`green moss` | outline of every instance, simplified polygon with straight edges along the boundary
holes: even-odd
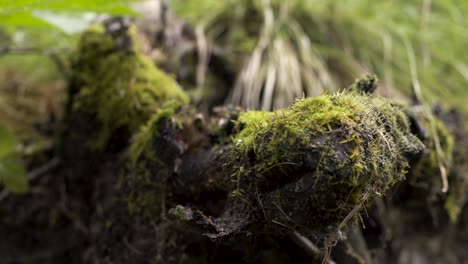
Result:
[[[79,91],[73,106],[75,111],[81,111],[95,116],[99,121],[101,125],[94,135],[90,135],[90,144],[96,148],[103,148],[114,130],[121,127],[127,127],[132,135],[158,111],[166,101],[172,100],[180,104],[188,104],[188,98],[173,79],[165,73],[155,67],[152,62],[141,54],[138,50],[136,42],[136,35],[132,26],[126,33],[134,47],[132,52],[119,47],[117,37],[107,34],[102,26],[98,25],[91,28],[82,34],[74,60],[73,79]]]
[[[165,119],[169,119],[174,116],[176,110],[179,106],[178,102],[173,101],[169,101],[164,104],[162,108],[158,109],[156,113],[152,115],[149,121],[144,125],[140,127],[140,130],[135,136],[130,147],[129,155],[131,162],[135,163],[144,153],[145,158],[150,159],[155,159],[154,154],[155,150],[150,148],[153,138],[159,136],[161,127],[160,124],[161,120]]]
[[[259,111],[250,111],[241,114],[238,119],[238,125],[243,126],[244,127],[237,136],[234,143],[239,147],[244,154],[249,149],[245,147],[251,146],[255,144],[253,135],[255,135],[255,132],[268,124],[267,120],[273,116],[273,112]]]
[[[155,190],[143,190],[139,192],[135,192],[131,193],[128,197],[128,210],[131,215],[141,215],[148,218],[152,218],[156,221],[156,218],[160,212],[161,208],[160,203],[160,194]]]
[[[177,104],[166,104],[164,108],[160,109],[140,130],[136,135],[130,147],[129,155],[128,172],[126,176],[127,194],[128,208],[130,213],[142,215],[148,218],[154,218],[159,216],[165,202],[166,192],[166,182],[173,172],[175,159],[180,154],[180,150],[175,138],[177,129],[173,120],[173,117]]]
[[[237,193],[247,193],[260,198],[262,210],[269,220],[284,221],[293,224],[320,227],[340,222],[357,206],[382,194],[395,183],[403,179],[408,167],[408,159],[424,150],[424,145],[410,130],[409,121],[401,106],[386,99],[370,96],[353,91],[313,98],[299,99],[289,108],[271,113],[259,112],[248,112],[239,116],[238,133],[233,139],[232,159],[237,172],[235,180],[239,182]]]
[[[187,107],[181,110],[179,103],[172,100],[165,103],[140,130],[134,137],[130,146],[129,153],[129,167],[127,175],[126,182],[128,189],[128,195],[127,199],[129,212],[135,214],[141,214],[148,219],[153,219],[157,218],[163,209],[167,195],[166,190],[166,183],[168,178],[173,174],[176,160],[181,153],[181,146],[177,139],[177,135],[187,126],[194,125],[188,121],[193,122],[193,108]]]
[[[462,209],[460,205],[458,197],[456,195],[450,194],[447,198],[445,202],[444,206],[452,223],[456,223],[458,219],[458,217]]]
[[[453,135],[448,131],[443,122],[431,114],[422,111],[417,114],[417,118],[421,123],[421,124],[426,130],[428,134],[425,143],[427,150],[420,161],[413,166],[412,173],[415,178],[414,180],[423,181],[435,179],[439,182],[441,182],[440,175],[439,160],[446,169],[447,171],[451,168],[454,140]],[[441,183],[438,184],[431,183],[430,186],[438,189],[437,192],[442,189]],[[439,154],[436,147],[436,139],[439,143],[441,152]]]
[[[413,198],[422,201],[422,206],[439,206],[436,204],[428,204],[427,199],[434,201],[434,198],[443,192],[444,187],[441,172],[441,165],[447,178],[448,188],[449,193],[445,201],[444,207],[448,215],[452,222],[456,222],[459,213],[464,200],[463,195],[458,194],[455,186],[460,179],[456,179],[456,174],[451,173],[454,148],[454,136],[447,128],[443,122],[432,114],[421,109],[421,111],[415,111],[416,117],[427,132],[427,136],[423,143],[426,145],[426,150],[421,159],[411,167],[410,183],[417,188],[421,190],[423,197],[418,197],[416,192]],[[438,152],[436,145],[438,143],[440,147]],[[427,209],[432,211],[432,208]]]
[[[176,111],[189,101],[188,97],[173,78],[155,67],[152,62],[141,53],[138,47],[135,28],[123,26],[119,32],[107,32],[104,26],[95,25],[82,34],[77,50],[73,58],[73,70],[71,78],[73,100],[72,111],[81,118],[89,121],[94,130],[88,136],[87,146],[92,149],[103,150],[115,143],[114,139],[124,142],[116,142],[122,146],[127,146],[131,139],[128,168],[124,173],[126,182],[122,187],[127,199],[128,210],[131,214],[155,220],[164,208],[166,193],[166,181],[174,167],[174,161],[180,150],[175,141],[176,128],[172,118]]]
[[[376,75],[370,75],[368,74],[356,80],[354,84],[350,87],[356,91],[371,94],[376,90],[378,82],[378,79]]]

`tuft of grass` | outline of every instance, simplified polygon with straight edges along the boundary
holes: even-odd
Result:
[[[267,109],[284,107],[290,104],[296,97],[314,95],[327,91],[324,87],[338,89],[364,73],[374,73],[382,80],[380,93],[386,96],[409,98],[414,94],[425,102],[457,107],[468,114],[468,108],[465,103],[468,93],[467,85],[468,77],[468,58],[464,49],[468,40],[468,35],[463,33],[468,23],[463,17],[468,11],[468,3],[450,0],[386,1],[357,0],[343,1],[296,0],[292,1],[262,0],[222,1],[209,0],[197,1],[197,5],[186,5],[187,1],[173,0],[173,6],[178,14],[189,19],[192,23],[203,26],[205,36],[212,46],[221,47],[238,62],[237,69],[238,76],[229,100],[253,109]]]

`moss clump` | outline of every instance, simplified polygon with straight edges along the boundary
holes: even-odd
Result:
[[[317,229],[340,222],[357,207],[374,197],[382,194],[395,183],[403,179],[408,167],[408,159],[422,152],[424,145],[411,131],[409,121],[401,106],[386,99],[370,96],[352,91],[312,98],[299,99],[289,108],[271,113],[259,112],[248,112],[240,115],[238,126],[239,132],[233,139],[234,147],[232,151],[233,166],[236,172],[233,176],[239,187],[235,192],[250,195],[257,201],[259,210],[269,220],[295,226],[302,225]]]
[[[129,158],[130,158],[128,174],[126,178],[128,207],[130,213],[141,213],[146,217],[153,218],[160,213],[165,204],[166,196],[166,181],[172,175],[177,157],[180,155],[182,150],[176,138],[178,127],[173,117],[178,106],[173,103],[167,104],[155,114],[151,118],[140,130],[135,137],[130,147]]]
[[[457,186],[444,186],[444,180],[441,173],[444,173],[447,181],[446,184],[455,185],[461,179],[456,179],[454,175],[451,171],[454,147],[454,137],[443,122],[431,113],[422,109],[415,109],[419,111],[413,111],[416,117],[424,128],[426,132],[426,137],[424,141],[426,149],[421,158],[417,163],[413,165],[411,169],[410,184],[420,191],[413,191],[413,198],[422,201],[422,206],[425,207],[428,205],[435,207],[442,197],[444,187],[448,187],[449,192],[448,197],[443,199],[445,202],[445,208],[452,222],[456,222],[457,218],[462,206],[459,202],[458,194],[451,188]],[[428,201],[434,202],[430,205]],[[430,210],[434,208],[427,208]]]
[[[426,182],[432,188],[436,189],[438,193],[442,188],[442,183],[440,177],[440,170],[439,163],[444,166],[448,173],[451,166],[454,142],[454,138],[443,123],[443,122],[431,114],[423,111],[418,112],[415,112],[417,118],[425,129],[427,134],[424,144],[426,145],[426,150],[419,162],[412,167],[412,172],[413,180]],[[427,180],[433,178],[438,180],[430,183]],[[437,151],[436,142],[440,145],[440,152]],[[438,181],[438,185],[434,183]]]
[[[355,82],[350,88],[356,91],[365,93],[370,94],[372,94],[377,88],[378,83],[378,79],[376,75],[370,75],[368,74],[356,80]]]
[[[140,130],[136,134],[130,147],[129,155],[131,162],[135,163],[142,155],[147,159],[155,160],[158,157],[155,157],[157,150],[151,148],[151,143],[154,137],[158,137],[160,136],[162,121],[170,119],[175,115],[176,111],[179,106],[177,102],[169,101],[164,104],[162,108],[157,110],[156,114],[153,114],[147,123],[140,127]]]
[[[191,106],[182,107],[176,102],[172,101],[168,101],[155,113],[145,125],[141,126],[140,131],[135,134],[129,149],[129,167],[126,180],[128,197],[127,196],[129,213],[141,213],[146,217],[155,219],[165,206],[166,200],[166,195],[170,196],[170,192],[166,190],[168,179],[173,176],[176,165],[176,161],[182,153],[184,149],[189,142],[190,138],[185,138],[184,129],[194,126],[194,122],[196,122],[194,110]]]
[[[102,25],[95,25],[82,34],[74,59],[72,79],[78,94],[74,101],[73,110],[87,113],[96,118],[101,125],[94,135],[90,135],[91,146],[102,149],[107,143],[112,132],[121,127],[127,127],[131,135],[139,130],[141,125],[145,124],[150,118],[165,103],[172,100],[180,105],[188,102],[188,98],[173,79],[165,73],[155,67],[151,61],[143,56],[138,50],[136,42],[136,34],[133,27],[127,28],[118,35],[110,34]],[[123,48],[121,38],[125,38],[132,48]]]

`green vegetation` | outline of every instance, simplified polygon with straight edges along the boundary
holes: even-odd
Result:
[[[152,16],[139,19],[130,7],[137,0],[70,0],[0,0],[0,215],[0,222],[10,242],[0,247],[5,262],[50,263],[87,262],[141,263],[152,259],[157,263],[221,263],[229,256],[231,262],[297,263],[304,259],[322,259],[325,264],[334,246],[333,262],[351,256],[359,261],[382,263],[405,259],[441,262],[463,262],[468,241],[467,144],[466,136],[468,57],[465,53],[468,4],[452,0],[379,1],[363,0],[337,1],[303,0],[191,0],[153,1],[159,10],[143,10]],[[65,244],[55,242],[66,233],[74,236]],[[378,75],[383,85],[377,91]]]
[[[40,11],[46,10],[69,15],[86,12],[102,13],[118,15],[135,15],[135,12],[131,11],[128,5],[131,3],[137,1],[127,0],[121,0],[117,1],[103,0],[94,1],[90,0],[77,0],[67,1],[45,0],[17,0],[13,1],[7,0],[0,0],[0,24],[8,25],[37,26],[51,26],[40,14]]]
[[[100,124],[94,134],[89,135],[89,146],[94,149],[103,150],[107,147],[110,136],[120,128],[125,128],[133,139],[129,152],[129,173],[125,172],[128,204],[128,209],[131,214],[141,214],[147,217],[153,217],[162,210],[159,204],[164,201],[165,193],[165,182],[174,160],[173,155],[177,155],[177,148],[165,141],[168,131],[174,131],[171,127],[167,128],[171,123],[171,116],[183,105],[189,103],[189,98],[171,76],[156,68],[153,63],[140,52],[135,27],[123,28],[124,32],[115,36],[105,30],[105,26],[97,25],[84,32],[81,36],[77,50],[72,62],[72,83],[78,87],[77,94],[73,101],[72,111],[96,118]]]
[[[83,33],[73,63],[73,79],[79,87],[79,91],[73,106],[75,110],[91,114],[96,114],[97,119],[101,122],[101,129],[94,135],[90,136],[94,147],[101,148],[105,146],[112,131],[120,127],[127,127],[132,135],[139,131],[141,127],[169,101],[173,100],[180,105],[188,103],[188,98],[175,81],[165,73],[155,67],[152,62],[139,53],[135,34],[130,27],[127,35],[131,51],[127,51],[125,47],[118,46],[118,41],[104,31],[104,27],[96,26]]]
[[[411,1],[375,1],[369,0],[335,1],[306,0],[284,1],[266,1],[254,0],[232,1],[201,0],[188,4],[181,0],[175,0],[172,4],[180,16],[188,18],[203,29],[209,42],[213,45],[223,49],[236,58],[236,64],[238,80],[231,97],[232,101],[254,109],[263,108],[284,107],[293,101],[294,97],[317,95],[327,89],[335,89],[346,86],[357,76],[370,72],[377,74],[382,80],[381,94],[396,97],[402,93],[408,97],[414,92],[422,95],[423,100],[431,103],[438,102],[448,106],[455,106],[468,113],[465,99],[468,95],[467,83],[468,79],[465,48],[468,41],[468,35],[464,33],[468,23],[464,17],[468,10],[468,3],[450,0],[436,1],[425,0]]]
[[[360,207],[365,203],[382,194],[392,186],[403,179],[409,167],[408,160],[424,150],[424,145],[410,130],[410,125],[402,106],[383,98],[366,95],[353,90],[314,98],[298,99],[287,109],[273,112],[248,112],[241,114],[237,125],[241,131],[233,138],[234,147],[232,154],[235,174],[232,179],[238,182],[237,194],[249,193],[254,196],[267,192],[273,187],[278,189],[261,197],[263,209],[268,218],[291,225],[302,225],[317,228],[338,224],[346,218],[355,207]],[[296,178],[306,171],[311,174]],[[311,219],[310,215],[317,216]]]
[[[0,183],[7,189],[15,193],[24,193],[28,191],[28,183],[26,178],[26,174],[23,166],[16,150],[18,143],[16,137],[5,127],[0,124]]]
[[[424,143],[428,151],[423,157],[421,161],[416,164],[413,168],[414,173],[416,173],[415,177],[428,180],[431,175],[436,176],[440,176],[440,167],[443,166],[445,170],[450,171],[452,164],[453,157],[454,139],[453,135],[440,120],[433,116],[430,116],[426,113],[420,112],[417,117],[421,122],[428,132],[427,138],[425,139]],[[443,187],[438,184],[433,183],[430,185],[439,190]],[[436,177],[438,180],[440,183],[440,178]],[[436,146],[437,143],[440,146]]]
[[[129,214],[135,214],[142,213],[142,215],[155,221],[161,212],[162,208],[161,203],[165,203],[166,198],[166,180],[171,174],[176,156],[180,153],[172,141],[175,133],[175,128],[173,123],[176,117],[174,117],[177,111],[180,107],[180,102],[168,100],[164,105],[153,114],[147,123],[140,127],[139,131],[135,136],[130,146],[129,155],[128,171],[125,176],[129,191],[127,199]]]
[[[28,155],[32,150],[37,151],[51,144],[50,140],[36,130],[35,126],[41,122],[47,122],[52,115],[56,118],[61,116],[61,106],[65,100],[64,87],[68,66],[68,59],[77,42],[78,35],[88,24],[100,14],[107,14],[133,16],[138,15],[130,8],[131,4],[139,1],[126,0],[112,1],[107,0],[91,1],[75,0],[67,1],[45,0],[21,0],[17,1],[1,0],[0,5],[0,119],[6,123],[26,146]]]
[[[429,113],[422,111],[416,112],[416,117],[427,130],[427,135],[423,142],[426,146],[426,150],[420,161],[411,167],[411,175],[407,180],[412,184],[418,186],[425,190],[424,196],[429,197],[433,197],[442,192],[449,192],[448,198],[444,199],[445,203],[445,208],[452,222],[456,224],[461,207],[464,203],[464,196],[449,188],[457,189],[458,184],[463,186],[465,181],[464,176],[460,176],[451,172],[453,168],[454,143],[455,139],[453,134],[441,120]]]

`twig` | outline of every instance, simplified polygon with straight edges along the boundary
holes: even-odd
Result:
[[[437,162],[439,167],[442,184],[441,192],[444,193],[448,192],[449,186],[447,176],[446,168],[444,164],[444,155],[441,146],[437,131],[435,126],[435,122],[430,110],[428,108],[424,103],[422,95],[421,88],[419,80],[417,76],[417,72],[416,57],[413,49],[410,43],[407,38],[403,38],[407,50],[413,86],[413,90],[416,101],[422,104],[424,112],[429,118],[434,144],[436,149],[437,156]]]
[[[442,193],[444,193],[448,192],[449,187],[447,174],[445,165],[444,164],[446,163],[444,154],[441,145],[438,133],[436,127],[434,118],[432,115],[428,114],[430,122],[434,143],[436,150],[437,156],[436,154],[437,160],[437,162],[439,167],[442,184],[442,190],[441,188]]]
[[[341,231],[341,230],[354,215],[360,210],[363,205],[367,200],[369,196],[370,192],[369,191],[364,194],[364,195],[361,202],[352,209],[347,215],[344,219],[339,225],[337,229],[337,230],[338,235]]]
[[[295,229],[285,224],[275,220],[271,220],[272,222],[278,225],[288,228],[293,231],[295,231]]]
[[[57,167],[60,163],[60,159],[57,157],[53,158],[53,159],[39,167],[35,169],[34,169],[27,174],[27,178],[28,182],[32,181],[40,176]],[[4,189],[0,194],[0,202],[4,200],[10,194],[10,190]]]
[[[138,255],[143,255],[143,254],[140,250],[136,249],[133,245],[129,243],[128,239],[125,236],[123,239],[124,245],[134,253]]]
[[[205,82],[207,69],[209,60],[210,48],[207,41],[205,33],[204,25],[201,24],[196,27],[196,38],[198,57],[198,62],[196,70],[196,82],[198,89],[202,88]]]
[[[40,167],[35,169],[28,173],[27,177],[29,181],[31,181],[54,168],[56,168],[60,163],[60,159],[57,157],[55,157],[48,162],[44,164]]]
[[[296,231],[293,231],[291,234],[292,239],[299,245],[307,251],[310,255],[314,255],[322,257],[325,255],[322,250],[321,250],[311,241],[306,237],[303,236]],[[335,262],[329,258],[325,260],[325,263],[330,264],[335,264]]]

